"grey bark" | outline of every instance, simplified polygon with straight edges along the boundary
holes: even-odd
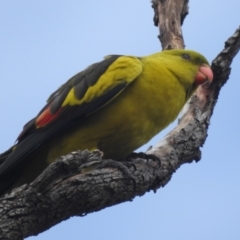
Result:
[[[35,235],[72,216],[82,216],[127,201],[131,201],[134,197],[143,195],[150,190],[155,191],[168,183],[172,175],[182,164],[200,160],[201,156],[200,148],[205,142],[210,119],[221,88],[226,82],[229,76],[231,63],[240,48],[240,27],[234,34],[228,39],[222,52],[216,57],[211,66],[214,73],[214,79],[211,85],[205,85],[198,89],[195,95],[191,98],[177,127],[170,132],[165,138],[147,152],[155,155],[161,159],[161,166],[157,160],[133,159],[127,163],[122,163],[112,160],[102,159],[102,154],[99,150],[92,153],[86,151],[78,151],[59,158],[44,171],[33,183],[17,188],[0,200],[0,239],[22,239],[28,236]],[[158,20],[160,29],[165,28],[160,37],[163,48],[179,48],[185,46],[179,29],[187,12],[187,1],[177,1],[171,0],[165,1],[153,1],[153,6],[155,10],[155,25]],[[175,22],[172,29],[168,24],[173,18]],[[178,29],[175,33],[175,25]],[[176,33],[177,39],[173,37]]]
[[[161,43],[163,50],[170,49],[180,49],[185,47],[183,37],[181,26],[185,18],[188,13],[188,0],[152,0],[152,6],[154,10],[154,15],[153,22],[154,20],[154,25],[159,27],[160,34],[158,37]]]

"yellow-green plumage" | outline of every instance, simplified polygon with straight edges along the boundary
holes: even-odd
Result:
[[[201,65],[209,63],[202,55],[192,51],[180,50],[168,50],[145,57],[139,58],[131,56],[119,56],[106,67],[105,71],[95,80],[86,80],[88,76],[97,76],[97,67],[102,65],[90,66],[81,83],[85,80],[88,86],[77,88],[76,80],[71,79],[51,96],[49,100],[50,112],[55,118],[48,122],[45,109],[25,127],[26,129],[15,148],[14,153],[25,139],[35,137],[31,144],[35,146],[33,142],[38,142],[42,135],[41,131],[45,130],[46,137],[40,141],[41,145],[33,150],[22,150],[20,156],[26,165],[23,169],[24,181],[28,181],[28,167],[40,169],[53,161],[58,157],[79,149],[99,149],[104,152],[104,158],[121,159],[148,141],[173,121],[177,116],[188,99],[196,88],[195,77]],[[11,170],[11,164],[9,168],[5,167],[2,176],[0,166],[0,181],[5,177],[5,172]],[[62,100],[60,99],[67,87],[69,89]],[[10,153],[5,162],[13,158]],[[37,173],[33,173],[31,178],[35,177]],[[77,116],[80,108],[81,115]],[[112,57],[108,56],[104,62]],[[68,124],[74,120],[74,124]],[[60,127],[57,130],[57,123]],[[102,101],[102,97],[107,98]],[[35,130],[31,129],[35,126]]]
[[[148,141],[175,119],[185,103],[187,99],[185,87],[179,81],[176,76],[166,69],[162,62],[164,60],[161,56],[153,58],[151,56],[140,60],[135,58],[127,57],[122,57],[118,59],[127,64],[122,64],[119,70],[116,66],[104,79],[107,85],[109,79],[120,78],[127,80],[131,84],[121,93],[122,94],[100,110],[88,116],[84,122],[80,122],[79,124],[56,140],[52,141],[48,158],[48,162],[53,161],[57,157],[78,149],[86,149],[93,150],[99,148],[104,152],[104,157],[109,158],[118,159],[122,158],[136,149]],[[189,78],[190,88],[194,78],[195,71],[193,71]],[[77,103],[72,94],[69,102]],[[94,93],[97,95],[99,89],[96,84]],[[118,60],[111,66],[118,65]],[[129,62],[136,66],[133,69]],[[126,77],[129,73],[130,77]]]

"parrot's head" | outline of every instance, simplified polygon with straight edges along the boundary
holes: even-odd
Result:
[[[207,60],[204,56],[199,53],[192,51],[188,50],[184,50],[183,49],[184,53],[181,53],[181,57],[185,60],[189,62],[193,67],[193,69],[195,65],[195,69],[197,66],[197,72],[194,78],[195,82],[196,85],[200,85],[207,82],[211,82],[213,79],[213,73]]]
[[[175,49],[173,50],[166,50],[162,52],[170,61],[168,65],[176,74],[179,78],[179,81],[187,88],[191,86],[194,90],[198,86],[207,82],[211,82],[213,79],[213,73],[207,60],[204,56],[197,52],[190,50],[183,50]]]

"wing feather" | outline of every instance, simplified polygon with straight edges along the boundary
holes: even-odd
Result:
[[[27,123],[18,138],[18,142],[14,148],[13,152],[9,155],[5,162],[0,166],[0,179],[5,176],[10,172],[15,172],[15,169],[22,165],[27,156],[46,143],[60,132],[65,131],[70,127],[79,122],[82,118],[103,107],[116,97],[132,82],[141,74],[143,66],[139,58],[128,56],[113,55],[108,57],[101,62],[93,64],[85,70],[77,74],[70,79],[51,95],[47,101],[47,105],[41,110],[37,117]]]

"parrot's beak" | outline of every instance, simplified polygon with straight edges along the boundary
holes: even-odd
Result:
[[[195,82],[199,85],[200,85],[208,81],[209,82],[211,82],[213,79],[213,73],[209,65],[205,64],[199,67],[199,70],[195,77]]]

